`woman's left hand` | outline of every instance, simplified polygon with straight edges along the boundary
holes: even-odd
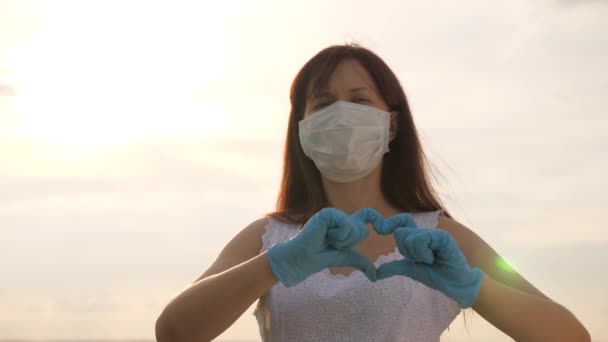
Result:
[[[377,281],[397,275],[409,277],[443,293],[457,302],[460,308],[467,308],[471,306],[477,297],[484,275],[479,268],[471,268],[468,264],[466,259],[449,233],[439,229],[418,229],[414,223],[404,227],[380,231],[381,235],[393,233],[398,249],[405,258],[385,263],[378,268]]]

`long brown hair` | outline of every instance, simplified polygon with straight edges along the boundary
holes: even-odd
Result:
[[[283,173],[275,211],[266,215],[288,223],[305,223],[309,218],[328,204],[323,188],[319,171],[312,160],[305,155],[299,141],[298,122],[303,119],[308,91],[317,92],[325,87],[332,73],[340,62],[346,59],[354,59],[361,63],[371,75],[380,94],[391,111],[398,112],[398,133],[389,145],[389,151],[384,155],[381,179],[381,191],[392,206],[406,212],[432,211],[442,209],[445,216],[452,217],[443,205],[429,182],[427,174],[430,170],[426,157],[423,151],[404,91],[398,79],[384,61],[371,51],[358,45],[350,44],[331,46],[320,51],[303,66],[293,81],[290,92],[291,108],[285,145]]]

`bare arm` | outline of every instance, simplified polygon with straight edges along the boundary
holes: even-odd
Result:
[[[453,236],[471,266],[480,268],[484,273],[484,279],[477,299],[473,306],[474,310],[490,323],[517,341],[590,341],[589,333],[577,318],[568,310],[548,297],[529,282],[514,269],[510,267],[504,267],[503,260],[493,248],[469,228],[450,218],[439,216],[438,227],[447,231]]]
[[[156,337],[159,342],[172,341],[170,342],[209,341],[218,336],[228,328],[243,314],[245,310],[278,281],[271,271],[266,252],[258,254],[261,247],[261,237],[267,221],[263,219],[251,224],[234,237],[224,248],[212,266],[189,287],[172,300],[165,308],[157,320],[156,325]]]
[[[555,302],[513,288],[496,281],[484,273],[484,279],[477,298],[472,308],[490,323],[503,332],[517,341],[562,341],[585,342],[591,341],[588,331],[567,309]]]

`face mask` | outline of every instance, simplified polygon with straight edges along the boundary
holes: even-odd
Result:
[[[331,105],[311,114],[299,122],[299,138],[304,152],[315,164],[323,175],[334,182],[345,183],[359,179],[371,173],[378,164],[385,153],[389,151],[388,145],[389,141],[390,113],[368,106],[342,101],[337,101]]]

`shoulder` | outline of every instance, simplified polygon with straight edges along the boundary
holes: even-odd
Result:
[[[437,229],[441,229],[447,231],[456,241],[461,249],[464,248],[475,240],[481,239],[475,232],[466,226],[456,220],[444,215],[441,211],[437,217]]]
[[[262,240],[261,238],[265,232],[272,219],[268,217],[262,217],[251,222],[238,233],[234,237],[231,242],[234,241],[239,243],[245,245],[252,255],[251,257],[258,255],[262,246]]]
[[[271,219],[267,217],[263,217],[252,222],[235,234],[231,239],[222,249],[216,259],[206,271],[194,281],[196,282],[208,276],[222,272],[248,260],[258,255],[262,246],[262,236],[265,232],[268,224]]]
[[[272,218],[267,217],[263,217],[253,221],[240,232],[242,232],[246,234],[255,235],[259,237],[264,233]]]
[[[461,251],[466,258],[470,266],[474,266],[480,262],[479,258],[483,258],[488,256],[479,253],[480,248],[484,249],[491,248],[481,237],[468,227],[455,220],[440,213],[437,218],[437,228],[448,232],[456,242]]]
[[[272,219],[268,217],[262,217],[251,222],[237,233],[228,243],[223,249],[227,249],[231,247],[236,247],[233,245],[237,245],[247,251],[249,251],[252,257],[256,256],[259,252],[262,245],[261,237],[266,231],[267,227]]]

